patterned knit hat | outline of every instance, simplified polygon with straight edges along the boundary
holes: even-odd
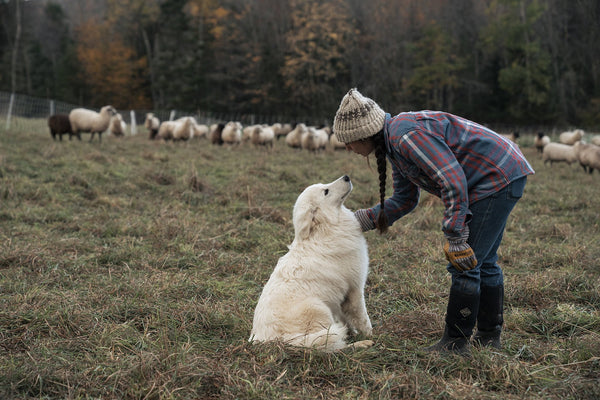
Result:
[[[385,119],[385,112],[372,99],[365,97],[354,87],[343,98],[334,118],[333,130],[338,140],[344,143],[348,143],[369,137],[379,132],[383,127]]]

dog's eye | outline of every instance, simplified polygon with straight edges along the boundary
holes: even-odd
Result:
[[[328,195],[329,191],[329,189],[325,189],[324,192],[325,195]]]

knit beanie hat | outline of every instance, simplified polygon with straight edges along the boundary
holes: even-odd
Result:
[[[344,143],[348,143],[369,137],[380,131],[383,127],[385,119],[385,112],[380,108],[376,102],[369,98],[364,96],[355,88],[349,90],[342,100],[334,119],[333,130],[338,140]]]

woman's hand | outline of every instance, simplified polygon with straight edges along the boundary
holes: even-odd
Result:
[[[473,250],[467,242],[469,234],[469,227],[466,225],[461,235],[454,237],[446,236],[447,241],[444,246],[444,250],[447,260],[458,270],[462,272],[473,269],[477,264],[477,260]]]

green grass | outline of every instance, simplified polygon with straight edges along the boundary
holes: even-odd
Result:
[[[270,273],[293,239],[291,212],[296,197],[308,185],[350,175],[356,187],[346,203],[351,210],[378,202],[377,174],[360,157],[341,151],[312,154],[287,148],[281,139],[271,152],[246,145],[236,148],[216,147],[204,140],[173,144],[148,141],[145,133],[120,139],[105,136],[102,142],[52,141],[43,120],[32,128],[0,133],[0,399],[84,399],[193,399],[204,398],[243,399],[387,399],[412,398],[457,399],[596,399],[600,395],[600,175],[587,175],[576,165],[545,166],[524,137],[521,148],[536,170],[508,223],[500,256],[506,279],[504,350],[474,350],[471,358],[425,354],[418,350],[441,337],[449,281],[442,252],[441,201],[425,194],[415,212],[398,221],[386,236],[367,232],[371,264],[366,290],[367,308],[373,322],[375,347],[332,354],[288,348],[280,344],[252,345],[247,344],[255,304]]]

